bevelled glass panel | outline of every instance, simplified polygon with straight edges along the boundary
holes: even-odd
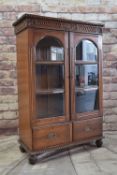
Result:
[[[64,114],[64,95],[63,93],[59,93],[57,94],[37,95],[36,98],[36,103],[37,107],[36,105],[37,111],[37,117],[42,118],[46,118],[59,116],[63,116]]]
[[[97,47],[96,46],[92,41],[88,40],[83,40],[77,45],[76,50],[76,60],[87,61],[97,61],[97,55],[98,51],[97,53]]]
[[[99,93],[98,88],[91,89],[91,88],[89,89],[80,89],[75,92],[75,96],[76,106],[75,104],[76,109],[76,113],[89,112],[96,110],[99,108]]]
[[[36,57],[37,61],[63,61],[64,59],[64,49],[60,41],[57,39],[53,37],[46,37],[41,40],[39,42],[36,47]]]
[[[97,86],[98,84],[98,65],[96,64],[84,64],[86,65],[82,64],[77,64],[75,68],[75,81],[76,87],[86,87],[88,88],[93,86]]]
[[[64,88],[64,65],[45,65],[37,64],[36,67],[36,86],[37,90],[42,89],[42,90],[47,89],[53,89],[60,88]]]

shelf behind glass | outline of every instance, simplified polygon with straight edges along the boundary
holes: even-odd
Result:
[[[63,116],[64,114],[64,94],[60,93],[56,94],[50,94],[40,95],[36,95],[36,104],[37,114],[37,118],[47,118],[54,117]]]
[[[56,64],[54,65],[60,64],[64,64],[64,61],[45,61],[47,60],[43,61],[44,60],[40,61],[35,61],[35,64],[39,65],[37,64],[44,65],[49,65]]]
[[[40,45],[39,49],[38,47],[36,51],[37,55],[37,60],[48,61],[60,61],[64,60],[64,48],[60,47],[51,46],[47,46],[41,47]]]
[[[40,89],[42,90],[39,89],[37,91],[36,89],[36,94],[40,94],[44,95],[49,94],[57,94],[64,93],[64,89],[42,89],[44,90]]]
[[[82,86],[84,87],[79,86],[75,88],[75,92],[86,91],[91,91],[95,90],[93,91],[98,90],[98,86],[94,86],[96,85],[92,86]]]
[[[37,91],[39,89],[43,91],[43,90],[58,89],[64,89],[64,65],[42,65],[38,64],[37,66],[36,64],[36,87]]]
[[[56,38],[48,36],[46,36],[46,37],[39,41],[36,47],[36,54],[37,60],[50,61],[48,60],[53,61],[60,61],[64,60],[64,47],[62,45],[61,41],[60,41]]]

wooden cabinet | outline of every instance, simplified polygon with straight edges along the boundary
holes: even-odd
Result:
[[[92,23],[51,18],[29,14],[25,14],[13,24],[15,28],[17,47],[17,61],[18,83],[19,107],[19,138],[21,146],[20,147],[21,150],[30,152],[30,162],[34,164],[34,154],[36,154],[45,150],[61,147],[73,144],[79,144],[95,140],[98,147],[102,145],[101,139],[102,137],[102,117],[103,113],[102,100],[102,33],[103,25]]]

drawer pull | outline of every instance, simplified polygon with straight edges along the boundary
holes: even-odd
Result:
[[[85,130],[87,132],[91,131],[91,128],[90,127],[86,127]]]
[[[53,139],[57,137],[56,133],[52,133],[54,132],[50,133],[49,133],[47,137],[49,139]]]

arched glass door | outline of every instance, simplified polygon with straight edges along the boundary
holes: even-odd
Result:
[[[98,91],[99,89],[98,85],[99,81],[98,60],[98,51],[96,46],[92,41],[84,39],[85,40],[80,41],[76,48],[76,52],[75,69],[75,109],[76,113],[89,112],[96,110],[99,108],[99,95]]]
[[[75,33],[70,35],[71,41],[71,48],[73,48],[69,51],[71,52],[71,58],[70,56],[71,62],[71,111],[71,115],[73,119],[86,119],[98,116],[101,111],[102,106],[101,97],[102,99],[101,90],[101,59],[99,61],[99,57],[101,58],[101,53],[99,49],[100,48],[99,43],[97,39],[97,37],[91,37],[87,35],[85,40],[85,36],[76,34]]]
[[[65,80],[64,73],[64,49],[61,42],[55,38],[53,37],[46,37],[41,40],[38,43],[36,47],[36,105],[37,117],[42,118],[46,118],[59,116],[63,116],[64,114],[64,84]]]

